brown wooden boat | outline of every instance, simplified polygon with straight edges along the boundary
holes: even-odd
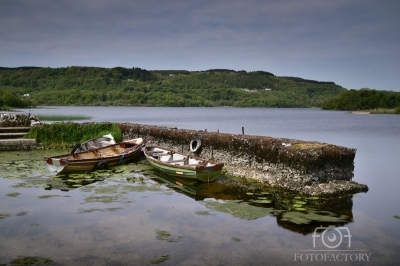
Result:
[[[108,169],[108,167],[122,164],[130,162],[138,156],[142,150],[143,140],[142,138],[137,138],[100,148],[77,153],[67,154],[50,157],[43,157],[46,163],[46,167],[52,172],[59,173],[64,173],[86,171],[92,171],[102,169]]]

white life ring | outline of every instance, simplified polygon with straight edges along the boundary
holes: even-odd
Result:
[[[190,151],[193,152],[197,152],[200,148],[202,144],[201,141],[201,139],[197,138],[195,139],[193,139],[190,143]]]

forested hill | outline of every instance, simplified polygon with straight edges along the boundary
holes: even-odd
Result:
[[[88,67],[45,68],[35,67],[28,67],[10,68],[0,67],[0,88],[21,99],[28,99],[35,105],[103,105],[138,106],[173,106],[177,107],[200,106],[270,107],[320,107],[323,100],[337,95],[346,90],[332,82],[322,82],[293,77],[278,77],[271,73],[263,71],[248,72],[225,69],[213,69],[205,71],[167,70],[148,71],[140,68],[124,68],[120,67],[110,68]]]
[[[342,92],[337,96],[323,101],[322,105],[322,109],[335,110],[362,110],[385,109],[394,109],[393,113],[400,113],[400,93],[391,91],[380,91],[368,89],[361,89],[359,90],[351,90]]]

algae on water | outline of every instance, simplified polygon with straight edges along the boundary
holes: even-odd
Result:
[[[286,212],[282,214],[282,221],[288,221],[299,225],[302,224],[308,224],[312,222],[329,222],[334,223],[345,222],[347,217],[348,216],[342,215],[337,215],[337,214],[325,211],[323,212],[317,211],[313,211],[301,212],[289,211],[291,212]]]
[[[10,214],[4,213],[0,213],[0,220],[11,216]]]
[[[169,259],[169,255],[163,255],[161,256],[156,256],[146,262],[149,264],[157,264],[165,261]]]
[[[172,237],[170,233],[171,232],[161,230],[157,230],[157,237],[155,237],[159,240],[167,241],[168,242],[177,242],[181,241],[182,237],[180,236],[176,237]]]
[[[194,213],[197,215],[214,215],[212,214],[208,211],[198,211]]]
[[[266,208],[254,206],[248,204],[244,202],[229,201],[227,202],[205,202],[205,207],[206,207],[215,211],[222,212],[230,214],[235,217],[242,219],[251,220],[257,219],[263,217],[272,215],[274,211],[270,208]]]
[[[21,256],[16,259],[13,260],[7,265],[12,266],[31,265],[54,265],[55,263],[56,262],[48,258],[43,258],[35,256],[27,256],[25,257]]]

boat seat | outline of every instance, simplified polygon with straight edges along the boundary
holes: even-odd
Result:
[[[89,148],[88,149],[92,151],[92,150],[96,150],[100,148],[96,146],[91,146],[93,145],[89,146]]]
[[[182,160],[176,160],[164,161],[162,162],[170,163],[174,163],[187,161],[184,159],[180,159]]]
[[[171,154],[159,153],[155,153],[151,154],[148,155],[155,157],[167,156],[171,156]]]

